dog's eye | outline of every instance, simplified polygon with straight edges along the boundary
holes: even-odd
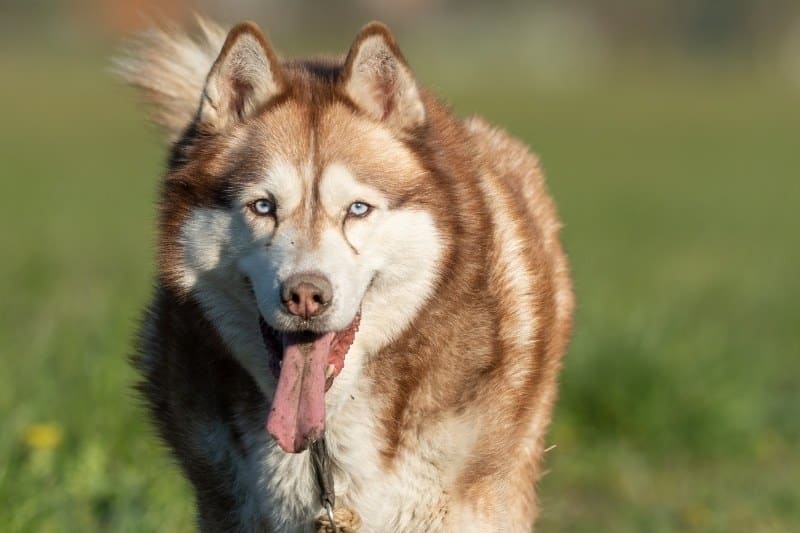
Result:
[[[250,208],[253,213],[259,216],[266,216],[274,214],[275,209],[275,205],[273,201],[267,198],[263,198],[255,201],[250,204]]]
[[[371,210],[371,206],[363,202],[355,202],[350,205],[348,212],[349,215],[357,217],[363,217],[367,215]]]

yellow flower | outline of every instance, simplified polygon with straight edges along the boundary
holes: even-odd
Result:
[[[62,440],[63,436],[63,430],[61,426],[55,423],[43,423],[39,424],[31,424],[25,429],[24,436],[24,441],[27,446],[34,449],[50,450],[58,447]]]

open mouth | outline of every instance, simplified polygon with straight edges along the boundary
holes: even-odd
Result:
[[[349,326],[342,331],[319,333],[307,331],[287,332],[276,331],[260,316],[260,327],[264,344],[272,355],[271,368],[278,381],[267,423],[267,430],[286,453],[297,453],[302,451],[312,442],[323,435],[325,424],[325,394],[343,368],[345,357],[354,339],[360,320],[359,312]]]

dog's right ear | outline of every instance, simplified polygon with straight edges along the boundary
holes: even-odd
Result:
[[[204,87],[199,114],[199,123],[220,131],[248,117],[259,107],[280,94],[285,90],[285,81],[280,64],[266,37],[254,22],[244,22],[235,26],[229,33],[219,55],[210,70]]]

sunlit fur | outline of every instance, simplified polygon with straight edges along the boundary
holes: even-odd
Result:
[[[360,514],[364,531],[529,531],[536,514],[535,486],[556,391],[556,380],[569,335],[573,303],[567,264],[557,236],[560,226],[537,161],[524,145],[477,118],[461,121],[417,83],[389,30],[376,22],[363,28],[344,60],[280,62],[261,31],[252,23],[239,24],[227,36],[207,20],[193,38],[174,29],[152,32],[139,40],[117,64],[125,79],[144,90],[169,138],[175,139],[161,193],[156,290],[143,324],[136,365],[143,374],[141,389],[159,429],[196,490],[199,526],[205,531],[307,531],[322,512],[307,453],[288,454],[279,449],[264,427],[276,382],[259,325],[260,316],[276,331],[342,331],[360,314],[360,325],[343,367],[326,396],[326,434],[336,481],[337,503]],[[311,272],[329,279],[334,299],[322,315],[306,319],[288,313],[281,302],[280,285],[292,275]],[[263,197],[275,203],[275,213],[255,214],[252,204]],[[354,201],[371,206],[363,217],[348,213]]]

